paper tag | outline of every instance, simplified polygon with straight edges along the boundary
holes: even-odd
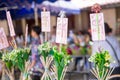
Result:
[[[67,44],[67,38],[68,24],[68,18],[57,18],[57,25],[56,38],[56,43]]]
[[[41,12],[41,20],[42,28],[42,32],[50,32],[51,31],[50,24],[50,12],[48,11],[44,12]]]
[[[0,28],[0,49],[3,49],[8,47],[9,46],[6,35],[3,28]]]
[[[13,36],[11,37],[15,36],[15,33],[12,21],[11,16],[9,11],[7,11],[6,14],[9,27],[10,32],[10,36]]]
[[[103,13],[93,13],[95,14],[90,14],[91,27],[92,37],[93,42],[94,41],[105,40],[105,35],[104,22],[104,18]]]

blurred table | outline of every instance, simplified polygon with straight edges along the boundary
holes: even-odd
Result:
[[[88,57],[89,59],[90,55],[72,55],[71,57],[74,59],[78,58],[82,58],[84,63],[83,70],[81,71],[77,71],[71,70],[73,71],[67,71],[68,79],[68,80],[72,80],[72,75],[76,74],[81,75],[79,74],[83,75],[83,80],[89,80],[89,77],[91,65],[88,60]],[[87,64],[87,67],[90,69],[86,69],[85,65]],[[79,78],[79,80],[80,80],[80,79]]]

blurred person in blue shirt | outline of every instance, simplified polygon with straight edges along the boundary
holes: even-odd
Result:
[[[40,55],[38,53],[38,47],[40,44],[41,43],[39,35],[41,32],[41,30],[39,26],[34,26],[32,29],[31,34],[32,38],[31,47],[31,57],[30,58],[31,64],[29,68],[31,72],[32,70],[32,77],[31,75],[32,79],[33,80],[40,80],[40,78],[42,74],[42,73],[39,72],[38,69],[42,69],[43,67],[40,59]]]

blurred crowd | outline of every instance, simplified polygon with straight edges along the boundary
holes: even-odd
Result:
[[[77,55],[81,54],[83,55],[92,53],[91,52],[91,44],[92,44],[90,35],[89,31],[87,31],[81,30],[76,32],[73,30],[69,30],[68,33],[68,38],[67,43],[69,44],[65,45],[68,47],[68,54],[73,55],[71,54]],[[57,44],[56,43],[55,41],[56,37],[56,26],[53,26],[51,33],[48,33],[47,37],[47,41],[54,45],[59,45]],[[24,47],[25,43],[25,39],[23,34],[21,33],[17,35],[16,35],[15,39],[18,46],[19,47],[21,48]],[[29,33],[27,37],[27,46],[30,46],[32,41],[32,38],[30,32]],[[45,40],[45,34],[40,31],[40,35],[39,35],[41,43],[43,43]],[[10,40],[11,40],[11,38],[7,38]],[[39,27],[38,25],[37,27]]]

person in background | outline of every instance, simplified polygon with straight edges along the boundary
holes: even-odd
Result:
[[[38,53],[38,46],[41,42],[40,41],[39,35],[41,32],[41,30],[39,26],[34,26],[32,29],[31,34],[32,38],[31,49],[31,58],[30,56],[31,65],[29,67],[30,71],[32,71],[32,75],[31,76],[32,80],[40,80],[41,75],[42,75],[38,70],[38,68],[42,69],[43,68],[42,64],[40,60],[40,55]]]
[[[27,39],[27,44],[30,45],[31,41],[31,36],[32,35],[28,34]]]
[[[83,31],[79,31],[78,33],[78,37],[77,35],[79,42],[80,46],[84,46],[85,44],[84,37],[85,39],[84,34],[84,32]]]
[[[55,45],[56,35],[56,26],[53,26],[51,34],[49,37],[49,41],[54,45]]]
[[[22,33],[20,35],[19,33],[16,37],[16,40],[18,47],[23,47],[23,45],[24,41]]]
[[[106,40],[104,41],[97,41],[93,42],[92,49],[92,54],[94,54],[99,51],[100,48],[105,50],[109,51],[110,54],[116,62],[117,63],[113,63],[109,66],[111,67],[115,67],[114,72],[113,70],[113,74],[120,74],[120,62],[119,64],[120,58],[120,47],[119,43],[116,38],[112,33],[112,29],[110,27],[107,23],[104,24],[105,26]],[[120,80],[120,78],[113,78],[115,79],[111,79],[114,80]]]
[[[72,30],[70,30],[68,36],[68,44],[70,47],[71,48],[77,47],[75,46],[78,45],[79,43],[77,36]]]

